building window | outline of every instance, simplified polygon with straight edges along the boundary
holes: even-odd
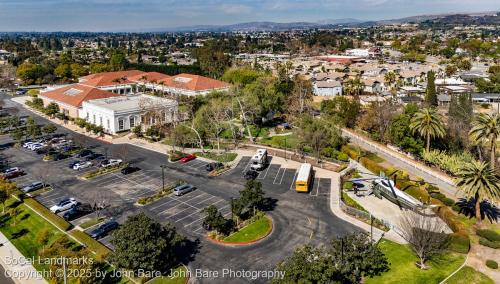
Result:
[[[124,121],[123,119],[119,119],[118,122],[118,127],[120,131],[124,129]]]
[[[88,122],[89,118],[89,112],[87,112],[86,115],[86,119]]]
[[[107,119],[107,129],[110,129],[110,121],[111,120]]]
[[[100,126],[103,126],[103,119],[104,118],[100,117]]]
[[[93,118],[93,124],[96,124],[96,117],[94,113]]]
[[[129,120],[130,126],[130,128],[133,128],[135,125],[135,117],[133,116],[131,116]]]

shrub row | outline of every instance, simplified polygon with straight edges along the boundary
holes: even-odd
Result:
[[[468,235],[467,235],[463,233],[453,233],[448,236],[448,250],[459,253],[467,254],[470,248],[470,241]]]
[[[98,260],[102,260],[106,258],[109,254],[111,250],[96,240],[89,236],[89,235],[82,231],[77,230],[73,230],[68,233],[80,242],[87,248],[95,253]]]
[[[46,219],[48,220],[54,225],[60,229],[64,231],[65,231],[69,230],[72,226],[71,224],[62,218],[52,212],[37,201],[31,198],[26,198],[28,199],[24,199],[24,203]]]
[[[481,245],[495,249],[499,249],[500,247],[500,242],[494,242],[484,238],[480,238],[479,240],[479,244],[481,244]]]
[[[173,183],[175,184],[168,185],[163,189],[161,189],[156,193],[152,195],[139,198],[137,202],[137,203],[141,205],[145,205],[155,201],[171,193],[175,187],[180,186],[180,185],[185,183],[186,182],[180,180]]]
[[[477,235],[486,239],[493,242],[500,242],[500,234],[492,230],[486,229],[478,229],[476,232]]]
[[[82,178],[87,179],[93,178],[97,176],[103,175],[126,167],[130,164],[127,163],[120,163],[120,164],[113,166],[106,167],[102,168],[99,168],[95,170],[87,172],[82,176]]]
[[[360,155],[360,151],[354,147],[346,144],[341,147],[341,151],[345,153],[352,159],[357,161],[359,159]]]

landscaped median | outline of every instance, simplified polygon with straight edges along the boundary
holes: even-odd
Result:
[[[45,219],[53,225],[60,229],[60,230],[65,231],[69,230],[72,226],[71,224],[62,218],[52,212],[44,206],[34,199],[30,198],[27,198],[23,200],[24,204],[39,214]]]
[[[97,259],[101,260],[105,259],[105,257],[111,253],[111,250],[96,240],[94,239],[84,232],[79,230],[73,230],[68,233],[74,238],[96,254]]]
[[[97,177],[103,175],[120,170],[126,167],[130,164],[126,163],[120,163],[120,164],[112,166],[104,167],[99,168],[95,170],[87,172],[81,176],[80,177],[80,178],[85,180]]]
[[[152,195],[139,198],[137,202],[137,205],[142,205],[140,206],[146,205],[172,193],[175,188],[187,182],[179,180],[172,184],[168,185],[167,185],[163,188],[158,189],[158,192]]]
[[[220,244],[229,245],[247,245],[255,243],[265,238],[271,234],[273,229],[273,223],[272,218],[262,213],[261,213],[248,220],[248,223],[235,232],[225,237],[220,237],[216,234],[212,232],[209,233],[209,239],[214,241]]]
[[[185,284],[188,282],[189,278],[189,271],[186,266],[182,265],[176,268],[171,270],[171,274],[167,276],[165,276],[157,277],[145,283],[148,284]]]

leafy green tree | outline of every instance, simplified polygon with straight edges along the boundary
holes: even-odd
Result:
[[[215,230],[220,233],[223,233],[226,225],[227,221],[218,210],[216,206],[212,205],[211,205],[206,208],[202,210],[205,214],[204,220],[203,224],[208,226],[212,229]]]
[[[10,135],[16,142],[17,143],[18,143],[23,139],[25,135],[25,131],[22,129],[18,128],[11,132]]]
[[[170,224],[163,225],[154,221],[143,213],[128,217],[126,221],[118,230],[113,233],[111,242],[115,249],[110,256],[110,261],[119,268],[130,269],[136,273],[140,269],[147,271],[157,271],[166,272],[175,265],[177,264],[177,259],[174,252],[175,247],[179,244],[181,240],[174,226]]]
[[[47,71],[42,65],[30,63],[23,63],[17,68],[16,72],[16,76],[22,80],[23,84],[28,85],[29,85],[42,82],[44,77],[47,73]]]
[[[1,190],[0,193],[0,203],[2,203],[2,214],[6,213],[5,212],[5,202],[8,200],[9,196],[4,190]]]
[[[67,79],[73,78],[72,77],[71,67],[70,64],[62,64],[62,63],[58,65],[54,71],[54,74],[60,78],[68,80]]]
[[[222,43],[218,41],[213,40],[205,43],[206,44],[202,47],[195,49],[193,53],[202,71],[210,77],[215,78],[220,78],[225,72],[226,68],[230,67],[231,63],[231,59],[229,55],[225,51]]]
[[[41,131],[40,127],[36,122],[33,117],[29,117],[27,120],[27,125],[26,132],[28,136],[33,138],[37,137],[41,135]]]
[[[0,201],[2,204],[2,214],[6,213],[5,212],[5,204],[12,192],[17,189],[17,187],[16,183],[3,179],[4,180],[0,180],[0,193],[1,197],[2,197]]]
[[[56,103],[52,102],[48,104],[45,110],[45,114],[51,117],[53,117],[60,111],[59,107]]]
[[[327,147],[330,147],[338,149],[345,143],[338,128],[325,119],[316,119],[310,115],[303,115],[299,123],[298,132],[299,140],[299,144],[302,148],[306,147],[310,147],[318,159],[320,158],[320,154],[323,149]]]
[[[472,98],[470,94],[457,94],[451,96],[451,100],[449,105],[448,114],[448,135],[450,139],[450,148],[454,146],[457,150],[468,148],[469,144],[469,132],[471,128],[471,122],[473,115],[473,111]]]
[[[349,128],[353,128],[355,125],[357,120],[360,113],[361,107],[360,103],[354,100],[351,100],[345,97],[336,97],[331,100],[325,100],[321,102],[321,112],[329,116],[335,123],[339,123]]]
[[[447,77],[449,77],[455,74],[458,70],[457,66],[453,64],[450,64],[445,67],[445,73]]]
[[[359,77],[357,77],[353,79],[349,79],[344,85],[344,91],[346,95],[349,95],[354,96],[358,101],[359,96],[363,91],[365,86],[364,85]]]
[[[109,64],[110,68],[114,71],[118,71],[126,69],[129,63],[127,59],[125,54],[120,50],[113,50],[110,57]]]
[[[444,124],[443,124],[441,115],[438,114],[435,109],[431,108],[424,108],[417,112],[411,121],[410,126],[412,133],[417,133],[421,136],[426,140],[426,151],[430,151],[430,146],[431,138],[440,138],[444,137],[445,133]]]
[[[472,122],[472,128],[469,133],[471,139],[477,141],[487,141],[490,145],[490,167],[494,170],[496,158],[495,160],[496,145],[497,141],[500,136],[500,115],[496,114],[490,115],[491,114],[480,113],[475,116]]]
[[[427,84],[425,98],[425,103],[429,106],[437,106],[438,104],[435,82],[435,74],[432,70],[427,72]]]
[[[276,268],[279,271],[284,272],[284,278],[274,278],[271,283],[337,283],[348,284],[361,283],[363,278],[379,275],[389,269],[389,265],[386,257],[376,245],[372,244],[368,237],[363,234],[354,234],[332,240],[328,246],[316,248],[309,245],[296,249],[292,255],[278,264]]]
[[[417,154],[421,152],[423,148],[424,144],[420,137],[413,135],[410,127],[410,123],[413,116],[418,110],[418,106],[415,104],[409,104],[405,106],[403,113],[395,117],[391,122],[388,133],[389,139],[392,143],[400,147],[405,151],[413,154]]]
[[[71,70],[71,74],[74,79],[78,78],[88,74],[88,69],[81,65],[77,63],[72,63],[70,66]]]
[[[484,199],[488,199],[491,201],[497,201],[500,197],[500,181],[494,172],[492,168],[488,166],[488,164],[484,162],[472,161],[471,163],[467,163],[458,173],[458,177],[456,183],[457,187],[470,197],[474,197],[475,201],[475,215],[478,223],[480,224],[482,220],[480,204]]]
[[[247,207],[253,208],[253,214],[254,216],[256,212],[256,208],[260,207],[263,204],[264,200],[264,191],[262,190],[262,186],[261,182],[253,180],[250,180],[246,182],[244,190],[240,191],[240,198],[246,205],[247,203]]]
[[[46,124],[42,129],[42,132],[48,135],[52,134],[53,133],[57,130],[57,128],[54,124],[50,123]]]
[[[240,87],[243,88],[247,85],[253,83],[260,77],[264,75],[260,72],[256,70],[250,68],[244,67],[246,68],[232,68],[227,70],[222,77],[222,81],[223,80],[232,84]]]

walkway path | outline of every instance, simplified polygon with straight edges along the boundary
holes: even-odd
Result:
[[[410,158],[403,154],[393,150],[382,144],[377,143],[350,130],[346,129],[341,129],[344,136],[349,138],[352,143],[359,146],[364,149],[377,154],[396,167],[404,170],[408,172],[413,176],[417,176],[421,177],[426,181],[434,184],[440,188],[441,192],[451,198],[456,199],[464,196],[461,192],[457,190],[451,177],[433,169],[417,161]]]
[[[23,263],[24,257],[14,245],[0,232],[0,244],[3,244],[0,247],[0,263],[3,267],[5,271],[0,277],[0,282],[8,284],[11,279],[14,283],[25,284],[45,284],[47,283],[34,267],[30,264],[18,264],[19,262]]]

